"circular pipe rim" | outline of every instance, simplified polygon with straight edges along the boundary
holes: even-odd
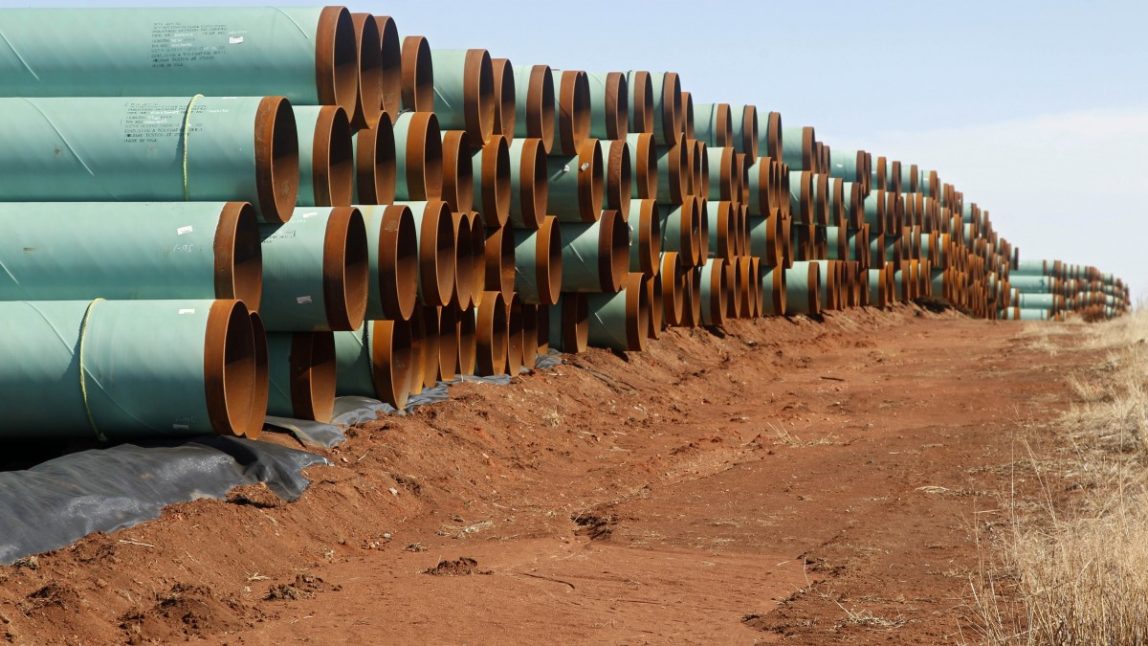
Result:
[[[338,106],[321,106],[316,122],[312,145],[312,180],[315,204],[319,206],[350,206],[353,199],[356,164],[354,154],[351,125],[344,110]]]
[[[513,139],[515,130],[516,114],[516,90],[512,65],[508,58],[492,58],[492,65],[495,101],[493,101],[495,108],[494,115],[493,134],[500,134],[508,140]]]
[[[356,330],[362,323],[365,316],[369,286],[369,256],[365,225],[359,209],[352,207],[333,207],[328,218],[325,232],[323,250],[323,275],[324,305],[330,330]]]
[[[419,247],[415,221],[412,213],[407,205],[388,205],[383,212],[378,243],[378,280],[383,311],[391,318],[409,319],[413,313],[418,300],[419,266]]]
[[[444,168],[442,197],[453,211],[463,212],[473,210],[473,163],[464,139],[464,132],[448,130],[442,133],[443,163]]]
[[[539,299],[543,305],[549,306],[557,303],[560,296],[561,285],[563,273],[561,232],[558,220],[555,216],[545,216],[536,236],[536,281],[539,293]]]
[[[389,113],[382,112],[374,127],[360,130],[355,134],[355,172],[358,191],[357,198],[360,204],[389,204],[395,200],[395,195],[397,172],[395,156],[396,152],[393,126]]]
[[[389,114],[397,114],[402,108],[402,55],[401,44],[395,22],[390,16],[376,16],[374,18],[380,41],[380,64],[379,69],[380,91],[380,109]]]
[[[372,127],[377,121],[382,106],[382,45],[378,25],[373,16],[368,13],[351,13],[354,28],[359,61],[359,72],[357,82],[357,98],[355,107],[347,112],[350,121],[356,129]]]
[[[270,390],[267,335],[265,327],[259,314],[249,309],[249,313],[254,349],[254,359],[255,365],[249,423],[242,434],[249,439],[258,439],[261,435],[266,418],[270,395]]]
[[[402,107],[404,111],[429,112],[434,110],[433,64],[429,42],[424,36],[413,35],[404,38],[401,51]]]
[[[255,383],[260,370],[251,317],[247,308],[240,300],[228,299],[213,301],[209,309],[205,330],[204,362],[203,369],[207,414],[213,429],[219,435],[244,436],[253,432],[255,417],[251,407],[258,397],[260,385]]]
[[[320,105],[338,105],[349,113],[354,113],[358,99],[359,80],[361,73],[357,36],[352,15],[344,6],[327,6],[320,13],[315,36],[316,48],[316,89]]]
[[[258,106],[255,117],[254,138],[257,195],[260,215],[265,222],[284,223],[290,219],[297,200],[299,184],[299,149],[294,114],[289,101],[283,97],[263,97]]]
[[[213,242],[215,299],[237,299],[243,301],[250,311],[257,312],[261,304],[262,288],[262,266],[261,239],[257,217],[253,206],[246,202],[226,202],[221,210]]]

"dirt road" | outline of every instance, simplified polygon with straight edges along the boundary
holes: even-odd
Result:
[[[999,493],[1019,484],[1006,467],[1020,456],[1016,433],[1056,414],[1065,389],[1052,375],[1069,368],[1030,348],[1019,324],[984,322],[904,307],[892,313],[856,312],[828,317],[822,324],[803,319],[732,323],[723,334],[675,329],[644,354],[624,356],[596,350],[557,368],[517,378],[510,387],[468,384],[452,389],[452,401],[362,427],[330,456],[336,465],[310,470],[314,484],[300,502],[286,505],[258,487],[236,492],[229,502],[202,501],[175,507],[156,522],[108,536],[98,536],[20,567],[0,568],[0,637],[15,643],[199,642],[240,644],[333,643],[941,643],[970,639],[969,576],[977,567],[976,540],[1001,523]]]

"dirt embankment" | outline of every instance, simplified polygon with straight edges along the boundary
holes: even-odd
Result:
[[[1017,427],[1054,415],[1064,394],[1052,374],[1073,368],[1025,346],[1017,324],[997,324],[903,308],[891,313],[855,312],[827,317],[825,322],[779,319],[733,323],[722,333],[673,329],[647,353],[624,355],[595,350],[555,369],[516,378],[510,387],[469,384],[453,388],[451,401],[352,430],[350,441],[329,454],[335,465],[310,470],[314,485],[298,503],[283,504],[263,488],[243,488],[227,502],[202,501],[174,507],[156,522],[110,535],[89,537],[74,547],[0,569],[0,640],[23,644],[197,641],[254,644],[311,643],[764,642],[931,643],[958,639],[969,618],[968,576],[977,566],[976,536],[1000,526],[998,494],[1009,488]]]

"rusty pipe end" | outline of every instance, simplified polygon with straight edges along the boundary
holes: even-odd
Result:
[[[259,366],[259,359],[251,317],[247,308],[240,300],[215,300],[210,307],[206,324],[204,355],[204,382],[207,411],[213,430],[220,435],[243,436],[255,432],[255,421],[258,416],[252,409],[258,402],[261,384],[256,383],[261,370],[266,375],[266,347],[263,348],[263,365]]]
[[[537,234],[536,265],[537,275],[536,279],[539,290],[539,298],[542,304],[548,306],[556,304],[559,298],[563,273],[561,230],[556,216],[545,216]]]
[[[369,256],[365,225],[360,212],[355,207],[333,207],[328,218],[323,247],[323,276],[324,302],[329,330],[356,330],[362,323],[365,316],[369,286]]]
[[[356,192],[355,199],[357,204],[388,204],[394,201],[395,197],[397,171],[395,157],[395,142],[392,123],[389,114],[384,112],[379,117],[374,127],[360,130],[355,134],[354,159]]]
[[[350,124],[346,112],[339,106],[322,106],[319,111],[315,127],[312,149],[312,180],[314,188],[314,199],[317,206],[350,206],[353,198],[356,164]]]
[[[382,99],[382,46],[378,23],[370,13],[352,13],[351,17],[354,26],[359,64],[359,72],[357,82],[357,100],[354,109],[347,111],[350,121],[356,129],[372,127],[376,122],[381,111]]]
[[[430,112],[434,110],[433,66],[429,42],[424,36],[412,35],[403,40],[401,52],[401,77],[402,89],[401,93],[402,107],[403,111]]]
[[[257,204],[262,220],[271,223],[283,223],[290,219],[297,199],[299,183],[299,148],[294,114],[289,102],[283,97],[263,97],[256,111],[254,133]]]
[[[402,108],[402,54],[401,43],[395,22],[390,16],[374,16],[380,41],[379,73],[380,87],[380,110],[390,114],[397,114]]]
[[[360,71],[360,61],[358,39],[352,15],[345,7],[329,6],[321,10],[316,31],[316,90],[321,105],[338,105],[350,114],[354,113],[358,99]]]
[[[254,208],[248,202],[228,202],[222,207],[213,244],[215,260],[215,297],[219,299],[240,299],[253,312],[258,311],[261,303],[262,287],[262,269],[261,238]]]
[[[512,65],[508,58],[493,58],[492,62],[494,89],[494,121],[493,130],[494,134],[500,134],[508,140],[513,139],[515,131],[516,119],[516,90]]]
[[[464,139],[466,135],[461,131],[448,131],[442,132],[442,160],[443,164],[442,199],[447,202],[453,212],[466,212],[473,209],[473,164],[471,155]]]
[[[243,435],[249,439],[258,439],[262,432],[267,413],[270,396],[269,360],[267,334],[265,327],[259,314],[249,310],[254,350],[255,369],[249,422]]]

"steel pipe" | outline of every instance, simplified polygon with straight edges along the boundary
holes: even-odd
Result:
[[[558,156],[552,155],[547,158],[547,171],[549,187],[549,213],[558,217],[560,221],[565,223],[580,222],[584,223],[597,221],[601,213],[604,196],[604,166],[601,148],[598,139],[586,139],[580,146],[578,154],[573,156]]]
[[[355,46],[359,68],[356,83],[356,99],[354,107],[345,111],[351,125],[356,129],[372,127],[377,121],[381,112],[382,96],[382,59],[381,38],[378,24],[370,13],[352,13],[351,17],[354,30]]]
[[[468,143],[475,148],[481,148],[488,142],[494,131],[496,105],[498,100],[495,94],[493,65],[488,51],[484,49],[450,50],[431,50],[431,55],[434,71],[434,111],[445,129],[466,131]]]
[[[731,108],[732,139],[731,144],[738,153],[745,154],[747,163],[752,165],[757,159],[759,152],[759,125],[756,105],[736,105]]]
[[[802,314],[813,316],[819,315],[822,309],[821,296],[823,292],[821,270],[820,265],[814,261],[798,261],[793,263],[793,267],[785,269],[786,301],[786,308],[785,312],[787,316]]]
[[[630,71],[625,74],[630,94],[628,102],[629,111],[628,132],[632,134],[652,134],[654,125],[653,120],[654,103],[653,98],[653,86],[650,73],[645,71]]]
[[[334,333],[329,332],[283,332],[266,335],[269,382],[269,398],[266,410],[272,415],[325,422],[331,421],[336,393],[336,363]]]
[[[480,211],[490,227],[501,227],[508,221],[511,205],[511,159],[506,139],[501,135],[491,135],[484,146],[472,154],[472,162],[474,170],[473,183],[473,192]]]
[[[561,224],[562,254],[562,277],[561,284],[563,292],[615,292],[621,289],[623,280],[628,272],[630,237],[630,230],[617,211],[606,210],[598,222],[587,224]]]
[[[534,229],[539,227],[546,216],[549,202],[549,189],[547,160],[542,140],[535,138],[516,138],[509,145],[510,171],[510,196],[508,221],[512,226]]]
[[[681,204],[686,196],[690,195],[689,184],[692,177],[691,173],[690,160],[692,149],[682,134],[673,146],[666,147],[658,146],[655,151],[657,161],[657,174],[658,178],[656,195],[659,202]]]
[[[701,251],[702,247],[699,233],[701,220],[700,213],[701,207],[698,200],[692,196],[687,196],[682,204],[656,204],[662,238],[662,251],[676,251],[682,263],[690,265],[699,265],[703,263]]]
[[[665,252],[661,254],[660,269],[658,275],[661,280],[663,312],[662,318],[666,325],[671,326],[681,325],[685,314],[685,294],[686,282],[684,276],[683,267],[676,252]]]
[[[477,325],[475,313],[477,306],[458,312],[456,334],[458,341],[458,355],[457,362],[459,375],[474,375],[477,363],[477,339],[476,335]]]
[[[524,335],[525,325],[524,318],[525,314],[521,300],[514,294],[508,305],[508,323],[506,372],[512,377],[521,373],[525,363],[525,346]]]
[[[507,58],[494,58],[492,62],[495,101],[493,133],[501,135],[509,141],[515,137],[516,105],[517,92],[515,85],[513,66]]]
[[[268,331],[355,330],[364,320],[369,288],[369,255],[365,225],[359,210],[352,207],[298,207],[290,221],[281,225],[261,225],[260,230],[263,265],[263,297],[259,313]]]
[[[644,284],[647,290],[647,296],[649,303],[649,324],[647,330],[647,334],[650,339],[657,339],[661,337],[661,333],[665,326],[664,317],[663,288],[661,282],[662,278],[660,273],[651,276],[647,274],[647,279]]]
[[[709,326],[721,326],[725,321],[727,310],[727,300],[736,295],[731,295],[728,284],[732,276],[728,270],[726,261],[720,258],[710,258],[701,269],[700,285],[701,303],[701,324]]]
[[[404,38],[401,51],[402,111],[431,112],[435,110],[433,61],[429,43],[425,37],[416,35]]]
[[[421,356],[415,357],[411,325],[408,321],[376,320],[367,322],[359,330],[334,332],[336,373],[337,377],[336,392],[341,395],[357,395],[377,398],[400,410],[405,408],[413,381],[417,378],[421,392],[422,373],[421,365],[416,367],[416,359],[421,362]]]
[[[398,114],[402,108],[402,44],[394,20],[388,16],[376,16],[374,18],[380,41],[379,72],[379,86],[380,108],[383,112],[393,115]]]
[[[297,206],[350,206],[353,194],[355,163],[351,127],[345,112],[339,106],[298,106],[293,108],[299,147],[299,168],[300,176],[296,202]]]
[[[685,109],[678,75],[672,72],[650,74],[653,104],[653,134],[656,143],[660,146],[671,146],[676,144],[685,133]]]
[[[262,410],[255,414],[251,408],[267,385],[257,380],[267,372],[255,347],[252,319],[242,302],[235,300],[87,301],[0,302],[5,362],[0,362],[0,384],[7,396],[0,432],[5,438],[90,437],[103,441],[142,437],[168,437],[209,433],[256,436],[262,428]]]
[[[786,283],[787,273],[784,267],[777,266],[773,267],[764,267],[760,275],[760,284],[762,295],[762,314],[773,316],[784,316],[787,312],[787,287]]]
[[[557,109],[558,127],[554,144],[549,150],[548,154],[568,157],[578,155],[584,148],[583,144],[590,138],[590,97],[588,80],[585,72],[567,70],[560,72],[554,80],[554,93],[557,98]]]
[[[0,177],[0,201],[199,201],[246,200],[252,202],[264,222],[281,222],[289,218],[296,201],[299,173],[297,132],[290,104],[283,97],[217,98],[197,96],[189,98],[86,98],[0,99]]]
[[[211,96],[283,95],[298,105],[339,105],[350,114],[355,111],[361,62],[352,15],[343,7],[214,7],[208,8],[136,7],[124,8],[10,9],[0,14],[0,29],[7,45],[0,55],[0,96],[83,97],[138,96],[169,97],[200,93]]]
[[[710,199],[706,203],[708,230],[708,255],[720,257],[727,260],[732,260],[737,255],[737,232],[739,207],[733,202]]]
[[[419,251],[415,220],[409,208],[402,205],[379,206],[375,205],[357,206],[363,218],[368,246],[369,268],[369,284],[365,317],[369,320],[388,318],[407,320],[412,315],[417,299],[419,275]]]
[[[636,199],[631,202],[631,215],[628,221],[630,237],[629,270],[653,276],[658,274],[660,267],[660,253],[662,248],[661,223],[654,200],[644,200]]]
[[[588,298],[586,293],[563,293],[556,303],[548,308],[548,343],[554,349],[565,353],[576,354],[584,352],[588,349],[589,321]]]
[[[447,203],[452,212],[472,211],[474,204],[474,172],[471,152],[465,141],[465,133],[461,131],[445,131],[441,133],[443,173],[441,199]]]
[[[552,216],[545,216],[541,226],[537,230],[513,229],[515,258],[514,262],[515,276],[514,288],[523,303],[547,306],[555,304],[559,298],[563,275],[561,230],[556,218]]]
[[[588,335],[589,345],[623,351],[645,351],[648,335],[650,308],[648,291],[645,275],[638,273],[629,273],[623,282],[621,290],[616,293],[600,294],[587,294],[587,307],[589,312]]]
[[[516,259],[514,231],[511,227],[504,226],[495,228],[488,228],[485,246],[485,260],[484,283],[486,291],[497,291],[503,294],[504,299],[508,300],[514,292],[516,280]]]
[[[532,66],[515,66],[516,110],[514,140],[521,138],[539,139],[545,155],[551,153],[554,147],[556,95],[552,71],[548,65],[534,65]]]
[[[352,140],[354,159],[353,203],[358,204],[387,204],[394,201],[396,189],[396,172],[395,142],[392,122],[388,113],[382,113],[374,127],[360,130],[355,134]]]
[[[448,205],[440,200],[425,201],[401,201],[394,204],[409,207],[414,221],[419,265],[417,286],[418,302],[425,305],[442,306],[450,303],[454,289],[456,266],[456,241],[453,220]]]
[[[589,94],[591,122],[589,136],[605,140],[625,140],[628,130],[629,106],[628,108],[629,92],[626,75],[620,72],[610,72],[606,73],[586,73]]]
[[[396,177],[396,199],[401,200],[425,201],[441,199],[443,180],[443,145],[437,117],[433,112],[404,112],[398,116],[393,126],[395,143]]]
[[[624,220],[628,220],[632,189],[631,164],[631,158],[626,140],[606,141],[603,145],[603,153],[605,169],[605,179],[604,202],[605,208],[619,211]]]
[[[254,311],[260,307],[262,288],[262,260],[259,228],[252,205],[243,202],[197,203],[0,203],[0,252],[5,270],[0,275],[0,300],[84,300],[98,297],[127,300],[176,298],[197,299],[240,299]]]

